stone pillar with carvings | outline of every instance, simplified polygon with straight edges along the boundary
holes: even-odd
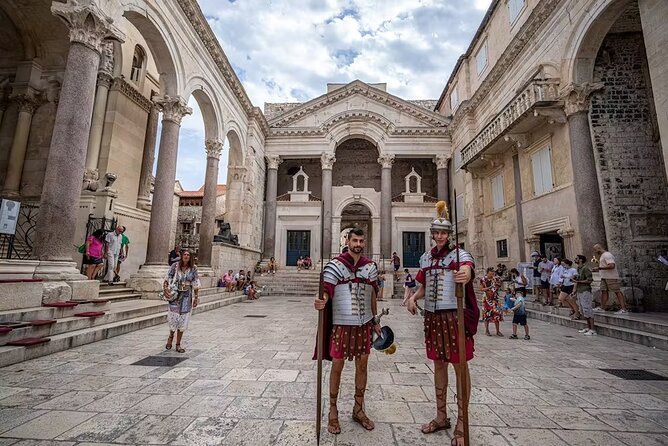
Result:
[[[219,140],[206,140],[205,144],[207,159],[201,224],[198,259],[199,265],[206,266],[211,266],[212,245],[216,224],[215,225],[217,196],[217,188],[219,168],[219,161],[223,146],[223,142]]]
[[[149,231],[146,265],[167,265],[167,255],[170,250],[170,239],[177,161],[179,134],[182,118],[192,113],[192,109],[188,107],[184,99],[177,96],[158,96],[153,99],[162,109],[163,116],[161,137],[153,198]]]
[[[578,85],[572,84],[564,89],[562,96],[565,102],[565,111],[567,116],[571,149],[572,168],[577,181],[574,181],[574,189],[578,211],[577,215],[578,225],[583,253],[587,258],[591,258],[593,254],[593,245],[597,243],[606,243],[606,235],[603,214],[602,202],[599,187],[596,162],[594,156],[589,120],[590,96],[603,87],[602,83]]]
[[[41,103],[41,94],[32,90],[28,93],[13,96],[11,100],[17,104],[18,110],[18,117],[10,152],[7,172],[2,193],[7,196],[17,196],[19,192],[24,164],[27,150],[27,146],[33,115]]]
[[[381,154],[377,160],[381,167],[381,195],[380,216],[381,220],[380,225],[380,242],[381,258],[386,259],[391,257],[392,249],[392,188],[391,178],[392,170],[392,165],[396,156],[392,154]]]
[[[155,152],[155,147],[157,140],[157,133],[159,117],[160,112],[159,107],[153,104],[150,109],[147,122],[143,150],[137,201],[137,207],[146,210],[150,210],[150,197],[151,179],[154,162]]]
[[[97,87],[93,109],[86,159],[86,167],[84,179],[88,182],[99,180],[98,162],[102,138],[108,95],[112,82],[113,66],[114,62],[113,53],[113,42],[105,41],[102,47],[102,54],[100,62],[100,68],[97,77]]]
[[[524,239],[525,243],[528,245],[529,249],[530,253],[531,252],[535,251],[540,252],[540,236],[534,234]]]
[[[570,259],[574,259],[578,253],[574,252],[573,237],[575,233],[574,229],[570,228],[564,228],[557,231],[557,234],[563,239],[564,243],[564,250],[565,248],[564,256]]]
[[[282,161],[278,155],[266,155],[267,165],[267,181],[266,190],[265,211],[264,242],[264,258],[276,257],[275,248],[276,229],[277,207],[277,171],[279,166]]]
[[[445,155],[437,155],[434,159],[434,163],[436,164],[437,172],[437,196],[438,200],[445,201],[448,208],[450,210],[449,173],[449,169],[448,167],[450,158]]]
[[[332,239],[332,175],[333,165],[336,161],[334,153],[321,153],[322,183],[322,190],[323,212],[322,220],[323,248],[325,252],[321,254],[326,260],[333,254]]]
[[[66,3],[53,2],[50,11],[65,22],[69,29],[70,45],[59,101],[46,168],[35,240],[35,254],[40,261],[68,262],[57,268],[80,277],[72,258],[80,195],[92,115],[97,75],[103,41],[107,39],[123,40],[123,34],[113,25],[111,20],[95,3],[70,1]]]

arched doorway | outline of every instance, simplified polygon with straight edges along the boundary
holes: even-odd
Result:
[[[359,203],[350,203],[342,210],[341,217],[340,248],[342,249],[345,244],[345,238],[350,230],[353,228],[360,228],[364,231],[366,243],[365,254],[369,256],[371,255],[372,239],[372,214],[370,210],[365,204]]]

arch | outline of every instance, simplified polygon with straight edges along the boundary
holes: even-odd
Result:
[[[595,60],[602,43],[610,28],[632,2],[634,0],[598,0],[580,19],[575,25],[565,48],[563,56],[562,75],[563,85],[574,83],[579,84],[592,82]]]
[[[155,61],[156,66],[160,74],[160,85],[162,94],[177,96],[182,89],[183,81],[182,76],[184,72],[177,48],[168,31],[172,29],[162,18],[162,14],[154,9],[150,4],[144,2],[144,9],[135,4],[127,5],[127,10],[122,14],[139,32],[144,38]]]
[[[202,77],[197,76],[188,80],[186,86],[184,96],[187,100],[191,94],[197,102],[203,117],[205,132],[205,139],[222,139],[221,136],[223,135],[222,114],[221,108],[214,94],[210,83]]]
[[[384,153],[384,144],[388,130],[392,128],[392,124],[388,119],[381,115],[374,112],[365,111],[363,112],[351,112],[348,111],[338,114],[326,121],[321,127],[326,132],[326,136],[330,143],[330,150],[334,152],[339,145],[349,139],[358,138],[367,140],[377,146],[379,153]]]
[[[238,132],[234,127],[237,126],[230,123],[229,126],[230,127],[226,134],[226,138],[229,143],[229,151],[228,166],[243,166],[245,161],[243,145]]]
[[[36,28],[27,24],[32,23],[25,16],[24,9],[17,6],[13,0],[0,2],[0,8],[9,21],[13,24],[22,42],[24,56],[25,60],[31,60],[35,58],[42,58],[44,54],[42,46],[38,44],[39,39],[36,33]]]
[[[367,207],[371,213],[371,218],[379,217],[380,215],[378,210],[371,200],[363,196],[352,197],[352,196],[341,201],[337,206],[333,213],[333,216],[340,218],[342,215],[345,208],[351,204],[361,204]]]

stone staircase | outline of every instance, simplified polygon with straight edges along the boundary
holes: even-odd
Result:
[[[57,303],[61,306],[45,306],[6,311],[0,311],[0,367],[35,358],[166,322],[166,305],[164,301],[137,298],[137,294],[123,282],[113,285],[100,285],[100,299],[95,301],[74,303]],[[197,313],[240,302],[247,298],[240,292],[228,293],[220,288],[208,288],[199,290],[200,301],[198,307],[192,312]],[[7,345],[12,343],[16,343],[24,345]]]
[[[282,267],[274,275],[268,274],[256,275],[255,280],[260,288],[265,287],[259,297],[270,295],[301,296],[310,296],[315,297],[319,289],[319,283],[320,271],[312,269],[299,271],[296,267]]]

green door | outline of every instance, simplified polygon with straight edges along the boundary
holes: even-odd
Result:
[[[310,256],[310,231],[297,231],[287,230],[287,256],[286,265],[291,266],[296,266],[299,257]]]

